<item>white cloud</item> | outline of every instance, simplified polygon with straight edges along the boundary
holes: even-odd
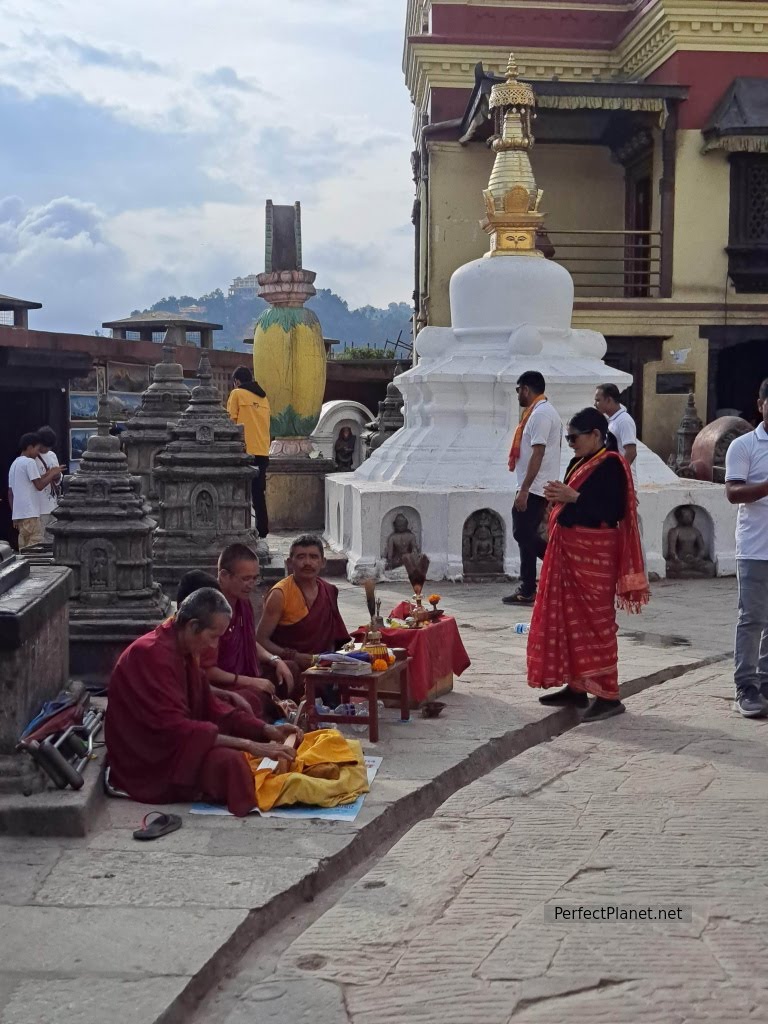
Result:
[[[412,198],[409,159],[410,108],[400,69],[405,0],[285,0],[277,6],[264,0],[111,0],[4,0],[4,48],[0,48],[0,86],[12,87],[28,99],[63,96],[101,110],[126,128],[131,144],[120,154],[125,174],[110,192],[110,178],[89,184],[87,166],[75,200],[58,200],[56,159],[46,168],[51,183],[47,195],[26,194],[22,168],[7,184],[24,199],[26,227],[10,236],[0,224],[0,291],[9,291],[8,273],[22,292],[51,306],[52,286],[38,270],[63,243],[72,247],[78,259],[59,266],[58,276],[66,278],[100,252],[99,288],[86,297],[79,317],[88,325],[156,300],[166,291],[195,294],[228,283],[228,277],[263,267],[263,200],[302,201],[306,264],[318,272],[317,285],[339,291],[352,305],[407,299],[411,289],[412,244],[407,229]],[[178,160],[194,160],[196,167],[178,201],[159,206],[142,189],[141,163],[151,154],[153,135],[167,167],[168,182],[184,177],[171,152],[174,138],[180,139]],[[83,230],[65,238],[56,232],[74,230],[75,208],[55,204],[78,201]],[[73,308],[63,287],[55,305],[68,319]],[[11,243],[18,247],[10,266],[3,254]],[[35,235],[41,217],[47,226]]]

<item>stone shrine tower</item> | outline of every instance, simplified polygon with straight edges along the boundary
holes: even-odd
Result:
[[[155,458],[170,440],[169,425],[178,420],[190,402],[190,391],[184,382],[182,365],[173,361],[174,346],[185,344],[184,332],[179,328],[170,327],[166,333],[163,343],[163,359],[154,367],[152,382],[143,395],[141,405],[126,425],[126,429],[121,438],[128,461],[128,471],[141,479],[141,491],[150,505],[153,518],[158,519],[157,490],[153,474]]]
[[[103,394],[99,400],[98,433],[90,438],[77,474],[65,479],[64,492],[50,529],[53,535],[54,561],[73,570],[73,585],[70,603],[70,657],[72,673],[77,677],[106,683],[116,660],[127,644],[155,627],[167,613],[169,605],[152,577],[152,536],[155,525],[140,490],[140,481],[129,474],[126,455],[121,451],[119,438],[109,435],[108,401]]]
[[[213,386],[209,358],[203,351],[197,375],[200,384],[194,388],[187,408],[170,429],[170,443],[156,457],[154,475],[158,492],[159,519],[154,546],[156,578],[168,594],[173,593],[182,574],[194,568],[215,572],[218,555],[229,543],[240,542],[255,548],[263,565],[271,559],[266,543],[259,540],[251,527],[251,481],[255,471],[244,447],[242,426],[233,423],[223,408],[217,389]]]

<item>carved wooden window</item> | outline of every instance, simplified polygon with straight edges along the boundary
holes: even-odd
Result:
[[[768,155],[758,154],[735,154],[730,157],[731,172],[729,244],[727,250],[729,257],[729,273],[737,292],[751,293],[768,292]]]

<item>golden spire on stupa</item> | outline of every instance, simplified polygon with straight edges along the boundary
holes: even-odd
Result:
[[[486,207],[486,217],[480,224],[491,237],[491,248],[487,256],[514,254],[543,256],[536,246],[537,227],[543,217],[538,208],[543,192],[537,188],[529,157],[534,141],[531,124],[535,116],[535,96],[530,84],[520,82],[514,54],[510,54],[506,72],[506,81],[493,86],[489,105],[494,117],[495,133],[490,144],[496,156],[488,187],[483,193]]]

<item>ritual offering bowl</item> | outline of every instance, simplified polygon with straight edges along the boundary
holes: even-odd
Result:
[[[446,706],[445,702],[439,701],[427,701],[421,708],[421,714],[423,718],[438,718]]]
[[[427,617],[425,621],[431,622],[435,622],[442,618],[445,614],[443,609],[435,609],[428,612]]]

